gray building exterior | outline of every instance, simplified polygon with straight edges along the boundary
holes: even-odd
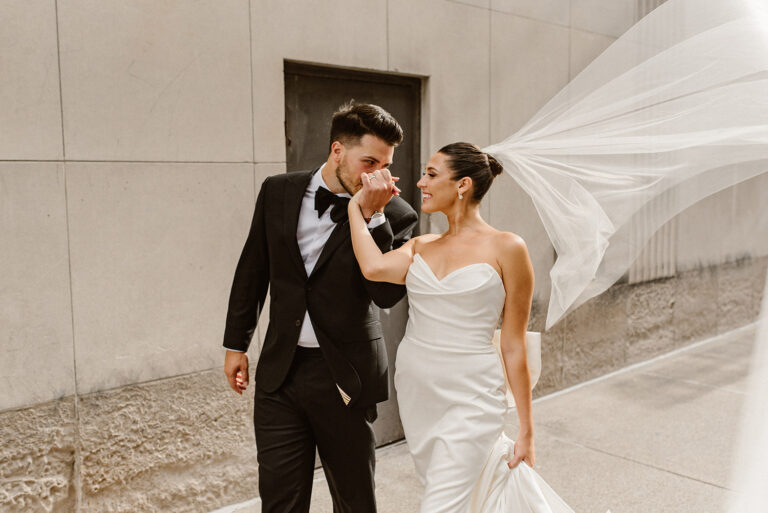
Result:
[[[404,77],[419,84],[415,164],[422,167],[434,150],[461,139],[484,146],[509,136],[640,17],[661,2],[644,0],[206,0],[198,1],[10,0],[0,3],[0,388],[0,512],[80,512],[207,511],[258,496],[256,454],[251,423],[251,398],[231,393],[223,376],[221,344],[229,287],[261,182],[269,175],[288,171],[286,141],[287,66],[309,64],[340,73],[350,71]],[[768,174],[716,194],[687,210],[662,229],[625,279],[563,319],[543,337],[543,374],[534,394],[546,394],[753,321],[759,312],[768,257]],[[543,330],[554,251],[529,199],[509,176],[499,177],[482,207],[483,216],[497,228],[516,232],[526,240],[534,263],[536,283],[531,329]],[[438,232],[446,226],[440,215],[423,215],[420,230]],[[250,349],[252,364],[258,357],[258,341]],[[396,409],[389,405],[390,423],[397,424]]]

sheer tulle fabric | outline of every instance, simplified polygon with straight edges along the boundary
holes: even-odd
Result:
[[[552,287],[547,322],[547,329],[568,312],[609,287],[624,274],[657,229],[687,207],[713,193],[768,171],[768,2],[754,0],[669,0],[630,29],[539,111],[523,128],[507,139],[487,148],[532,198],[558,256],[551,271]]]
[[[752,365],[748,381],[747,394],[742,407],[741,435],[738,450],[732,461],[733,468],[731,488],[736,492],[731,495],[729,513],[748,513],[768,511],[768,433],[768,358],[768,277],[767,279],[763,299],[762,312],[759,321],[756,341],[751,361]]]

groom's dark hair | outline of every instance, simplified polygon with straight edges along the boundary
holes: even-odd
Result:
[[[379,138],[392,146],[397,146],[403,140],[403,130],[391,114],[377,105],[362,103],[356,103],[352,100],[339,107],[332,117],[329,148],[336,140],[347,146],[356,146],[364,135],[369,134]]]

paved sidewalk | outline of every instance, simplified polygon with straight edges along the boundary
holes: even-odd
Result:
[[[755,326],[751,325],[534,401],[537,460],[535,468],[577,513],[604,513],[608,508],[614,513],[724,513],[727,498],[731,458],[740,419],[739,410],[744,395],[750,355],[755,335]],[[377,493],[380,513],[417,513],[422,489],[405,446],[402,442],[380,449],[377,454]],[[312,513],[332,513],[332,508],[324,478],[319,471],[313,492]],[[222,513],[260,513],[260,504],[256,500],[222,509]],[[510,417],[507,431],[513,436],[516,432],[514,413]]]

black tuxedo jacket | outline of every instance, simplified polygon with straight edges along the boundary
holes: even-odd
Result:
[[[363,278],[353,252],[348,221],[340,222],[332,232],[311,274],[307,276],[296,237],[297,226],[302,198],[314,172],[303,171],[269,177],[263,184],[257,199],[253,221],[236,270],[231,291],[224,338],[225,348],[244,351],[248,349],[269,286],[271,303],[268,328],[256,371],[256,386],[267,392],[274,392],[281,386],[291,365],[303,319],[307,310],[324,357],[336,382],[351,397],[350,406],[366,407],[387,399],[389,393],[386,351],[378,315],[371,302],[383,308],[391,307],[405,295],[405,286],[372,282]],[[414,210],[402,199],[394,196],[385,209],[386,222],[372,230],[372,236],[383,253],[399,246],[409,239],[418,218]]]

